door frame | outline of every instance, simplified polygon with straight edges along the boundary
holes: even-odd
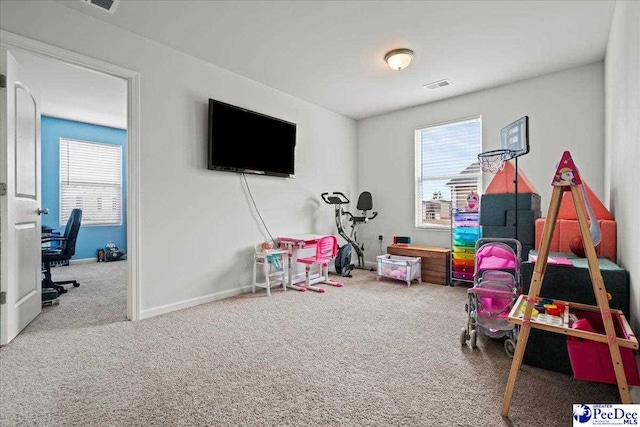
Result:
[[[140,257],[140,238],[139,234],[140,218],[140,173],[140,73],[135,71],[112,64],[3,30],[0,30],[0,45],[10,51],[14,47],[34,54],[123,79],[127,81],[127,201],[127,262],[128,272],[127,295],[127,318],[134,321],[141,319],[141,298],[139,261]]]

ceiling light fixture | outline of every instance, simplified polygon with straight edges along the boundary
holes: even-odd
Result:
[[[399,71],[407,67],[411,62],[414,56],[414,52],[409,49],[404,48],[400,49],[396,49],[389,52],[385,55],[384,59],[392,69]]]

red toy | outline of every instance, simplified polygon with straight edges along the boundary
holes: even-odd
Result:
[[[572,253],[579,257],[585,258],[585,252],[583,243],[582,238],[581,236],[576,236],[572,238],[572,239],[569,246]]]

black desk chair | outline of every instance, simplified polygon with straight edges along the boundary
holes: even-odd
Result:
[[[47,287],[56,289],[59,295],[67,292],[63,285],[71,284],[75,287],[79,287],[79,283],[75,280],[54,282],[51,277],[51,263],[59,261],[70,260],[75,253],[76,242],[79,230],[81,225],[82,213],[81,209],[73,209],[66,225],[65,231],[63,236],[56,236],[46,237],[42,239],[42,243],[52,242],[56,241],[61,243],[58,248],[42,248],[42,262],[45,268],[45,276],[42,283],[43,288]]]

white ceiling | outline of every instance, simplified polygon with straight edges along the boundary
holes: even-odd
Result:
[[[117,128],[127,129],[127,84],[125,80],[74,66],[16,49],[11,49],[11,52],[23,68],[27,81],[36,82],[40,98],[41,114]]]
[[[358,119],[455,96],[601,60],[604,56],[614,8],[615,1],[275,1],[121,1],[113,15],[79,0],[61,1],[59,3],[131,32],[138,34],[341,114]],[[400,72],[389,69],[383,59],[385,52],[400,47],[413,49],[417,55],[410,67]],[[421,85],[448,77],[453,85],[434,91],[427,91]]]

